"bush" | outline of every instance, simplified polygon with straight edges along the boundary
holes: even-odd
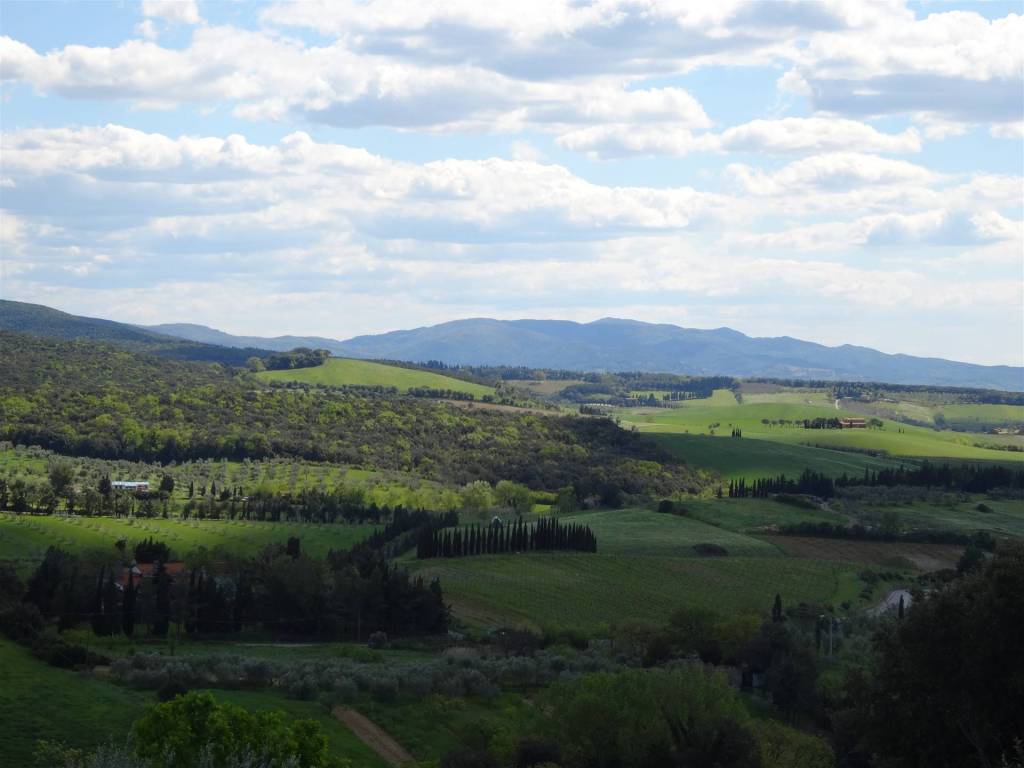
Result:
[[[32,640],[40,635],[44,628],[44,620],[38,608],[32,604],[17,602],[7,609],[0,613],[0,632],[15,642],[22,643]]]
[[[728,555],[728,551],[726,548],[716,544],[710,543],[699,543],[692,546],[697,555],[709,557],[719,557]]]
[[[382,631],[375,631],[369,635],[367,644],[369,648],[376,650],[386,648],[388,645],[388,637],[386,633]]]
[[[556,740],[541,737],[529,736],[521,739],[516,749],[515,768],[532,768],[546,764],[558,764],[561,760],[561,750]]]
[[[165,684],[160,687],[157,692],[157,697],[160,702],[165,702],[170,701],[177,697],[185,695],[189,692],[188,687],[178,680],[168,680]]]

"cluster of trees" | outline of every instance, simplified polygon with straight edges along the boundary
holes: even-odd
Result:
[[[496,523],[486,527],[477,526],[449,529],[444,529],[432,526],[422,528],[417,539],[417,557],[421,559],[541,551],[564,551],[597,552],[597,539],[588,526],[576,524],[564,524],[555,519],[542,519],[531,525],[520,520],[504,525]]]
[[[407,394],[412,397],[441,399],[463,401],[475,401],[475,396],[471,393],[457,390],[426,387],[416,387],[408,389]]]
[[[844,525],[825,522],[804,522],[780,526],[779,531],[783,535],[877,541],[894,541],[964,545],[990,551],[995,548],[995,540],[987,531],[979,531],[969,534],[946,530],[927,530],[900,532],[898,520],[883,520],[878,528],[868,528],[860,524]]]
[[[730,480],[728,491],[728,498],[765,498],[772,494],[805,494],[828,498],[835,495],[835,482],[830,476],[807,469],[796,480],[780,475],[773,478],[760,478],[748,483],[747,479]]]
[[[1024,469],[1015,469],[1004,465],[972,464],[955,465],[930,463],[926,460],[919,466],[876,469],[865,468],[864,476],[851,476],[845,473],[836,478],[807,469],[796,480],[782,475],[772,478],[762,478],[749,482],[745,479],[729,481],[728,498],[766,497],[771,494],[788,493],[808,494],[824,498],[834,497],[839,489],[854,487],[883,487],[912,486],[961,491],[969,493],[984,493],[997,489],[1024,490]]]
[[[166,636],[172,624],[191,635],[232,633],[257,625],[277,634],[363,639],[374,630],[397,634],[444,633],[449,617],[439,582],[426,583],[391,565],[370,543],[346,552],[333,552],[324,562],[304,555],[298,538],[285,545],[269,546],[255,557],[247,558],[222,553],[215,559],[200,555],[187,571],[174,573],[162,562],[148,579],[132,571],[121,559],[102,553],[73,554],[51,546],[27,583],[22,602],[33,607],[43,619],[55,619],[61,631],[87,623],[97,635],[135,634],[143,624],[153,636]]]
[[[591,489],[609,483],[624,493],[699,491],[708,479],[642,438],[609,421],[483,409],[463,409],[429,400],[328,391],[311,391],[264,387],[246,375],[218,366],[166,360],[96,343],[64,342],[13,334],[3,340],[11,351],[0,358],[0,438],[16,443],[41,446],[63,454],[169,463],[201,458],[254,459],[282,456],[401,471],[458,484],[484,479],[493,482],[506,478],[536,489],[556,489],[577,481]],[[637,461],[657,464],[657,471],[636,471]]]
[[[811,419],[802,419],[802,425],[804,429],[843,429],[844,427],[840,418],[833,417],[829,418],[819,417]],[[879,429],[883,427],[883,421],[872,417],[867,423],[868,427]]]
[[[283,370],[316,367],[322,365],[330,356],[330,351],[323,349],[313,349],[302,347],[286,352],[276,352],[261,358],[254,358],[262,364],[262,369],[256,364],[255,370]],[[250,369],[254,369],[254,362],[251,358],[249,362]]]

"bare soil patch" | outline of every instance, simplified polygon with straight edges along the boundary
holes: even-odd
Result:
[[[384,760],[394,766],[400,766],[415,759],[389,734],[359,712],[349,708],[338,706],[331,711],[335,717],[349,727],[355,735]]]

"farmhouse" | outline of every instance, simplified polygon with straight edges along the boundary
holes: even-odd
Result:
[[[122,490],[138,492],[148,492],[150,489],[148,481],[112,481],[111,484],[112,489],[117,490]]]
[[[861,418],[844,418],[839,420],[841,428],[856,428],[867,429],[867,423],[865,419]]]
[[[117,580],[122,587],[127,586],[129,575],[134,579],[136,584],[145,579],[154,578],[157,568],[157,563],[140,563],[134,562],[129,566],[123,567],[120,578]],[[182,562],[168,562],[163,565],[167,574],[172,577],[179,575],[185,571],[185,564]]]

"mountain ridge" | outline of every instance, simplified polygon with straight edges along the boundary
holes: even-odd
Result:
[[[0,329],[71,338],[80,337],[131,343],[185,341],[204,346],[204,350],[174,350],[175,355],[207,354],[217,348],[255,353],[290,350],[301,346],[328,349],[334,356],[418,362],[437,359],[451,365],[501,365],[585,371],[634,371],[761,378],[866,381],[916,385],[951,386],[1024,391],[1024,367],[979,365],[942,359],[883,353],[864,346],[848,344],[831,347],[790,337],[752,337],[730,328],[689,329],[670,324],[609,317],[586,323],[565,320],[468,318],[427,326],[337,340],[325,337],[288,335],[269,337],[235,335],[190,322],[144,326],[72,315],[40,305],[0,300]]]

